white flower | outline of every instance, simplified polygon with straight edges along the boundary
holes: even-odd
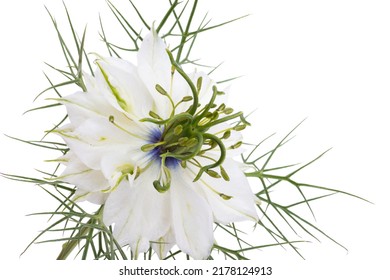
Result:
[[[215,83],[204,73],[194,72],[188,75],[178,66],[162,41],[153,30],[144,40],[138,54],[138,62],[136,66],[124,60],[115,58],[99,58],[96,62],[98,67],[94,77],[84,74],[87,92],[79,92],[59,100],[66,105],[70,123],[57,131],[67,143],[71,151],[63,157],[66,167],[61,179],[77,186],[76,198],[104,205],[103,220],[106,225],[113,225],[115,237],[120,245],[129,245],[136,256],[152,247],[160,258],[164,257],[173,245],[177,244],[180,250],[196,259],[204,259],[208,257],[214,243],[213,222],[226,224],[244,220],[257,221],[254,197],[246,177],[232,157],[237,155],[241,136],[238,131],[245,127],[240,113],[235,113],[223,103],[225,95],[217,90]]]

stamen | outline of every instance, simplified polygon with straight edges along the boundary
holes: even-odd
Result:
[[[189,148],[191,148],[197,145],[198,144],[198,140],[196,138],[193,138],[189,139],[187,142],[186,140],[185,146]]]
[[[149,111],[149,115],[153,118],[160,120],[162,120],[162,118],[156,113],[152,111]]]
[[[205,172],[210,176],[214,178],[221,178],[221,177],[216,171],[212,170],[206,170]]]
[[[215,110],[212,114],[211,120],[217,120],[219,117],[219,113],[216,111]]]
[[[209,123],[211,120],[210,118],[205,117],[199,121],[198,124],[199,126],[203,126]]]
[[[228,131],[225,131],[222,137],[222,139],[228,139],[231,135],[231,130],[226,130]]]
[[[240,141],[238,142],[228,148],[232,149],[236,149],[238,148],[242,145],[242,141]]]
[[[206,130],[213,126],[217,125],[218,124],[223,123],[225,122],[236,118],[238,117],[242,118],[241,117],[243,113],[241,112],[239,112],[232,115],[228,116],[227,116],[223,118],[216,120],[210,123],[203,127],[201,128],[205,130]]]
[[[161,158],[161,170],[159,178],[152,183],[158,192],[164,192],[169,189],[171,180],[170,169],[180,163],[182,168],[187,168],[187,161],[199,168],[199,172],[195,177],[194,182],[198,180],[205,173],[214,178],[222,178],[226,181],[231,180],[226,171],[222,166],[226,156],[226,149],[221,139],[228,139],[231,135],[232,130],[239,131],[244,130],[249,123],[245,120],[242,112],[233,113],[233,108],[227,108],[225,104],[217,105],[215,101],[218,95],[225,94],[219,90],[214,85],[212,95],[208,103],[202,108],[198,100],[200,92],[202,88],[203,80],[202,76],[198,78],[195,85],[189,76],[184,72],[179,64],[175,61],[171,52],[167,50],[171,63],[172,77],[176,70],[184,78],[191,90],[193,96],[185,96],[175,106],[169,91],[168,93],[161,85],[156,84],[155,89],[162,95],[167,97],[171,102],[173,109],[170,117],[165,120],[152,111],[148,114],[154,119],[143,119],[140,121],[147,121],[164,126],[162,135],[148,144],[142,146],[141,150],[145,152],[153,151],[155,157]],[[214,135],[206,132],[212,127],[222,123],[230,121],[239,117],[241,121],[234,126],[220,131]],[[173,111],[183,102],[187,102],[192,100],[192,105],[190,105],[186,112],[176,115]],[[219,158],[215,159],[204,155],[207,151],[215,149],[218,145],[219,151]],[[196,156],[208,158],[212,163],[204,166],[203,166],[196,160]],[[237,149],[243,142],[239,142],[229,147],[229,149]],[[225,200],[231,199],[231,196],[216,192]],[[220,173],[211,169],[219,167]],[[202,149],[205,144],[207,149]],[[226,115],[220,118],[221,114]]]
[[[167,97],[171,104],[172,108],[171,117],[175,115],[175,109],[176,107],[173,100],[172,99],[170,95],[161,85],[157,84],[156,84],[155,88],[157,91],[158,92],[162,95],[166,97]]]
[[[174,134],[177,136],[181,134],[183,130],[183,126],[181,125],[179,125],[175,127],[174,130]]]
[[[207,171],[212,168],[219,166],[224,162],[226,155],[226,150],[224,145],[220,139],[212,134],[204,133],[203,136],[204,139],[210,139],[214,141],[219,146],[220,150],[220,158],[215,163],[202,167],[197,175],[194,180],[194,182],[198,180],[200,180],[199,179],[203,173],[203,172]]]
[[[223,103],[218,107],[217,111],[224,111],[226,107],[227,106]]]
[[[183,96],[182,102],[186,102],[194,100],[193,99],[193,97],[191,96],[185,96],[184,98]]]
[[[238,125],[233,128],[235,131],[241,131],[245,129],[246,127],[246,125],[244,124],[242,125]]]
[[[190,78],[188,76],[182,69],[180,65],[176,62],[171,52],[167,49],[166,50],[172,65],[172,68],[179,72],[179,73],[186,81],[190,88],[193,95],[193,103],[190,108],[188,112],[191,116],[195,115],[196,111],[198,107],[199,99],[198,95],[199,93],[197,89]]]
[[[185,146],[189,138],[187,137],[183,137],[178,139],[178,144],[181,146]]]
[[[201,90],[201,89],[203,78],[201,77],[200,76],[197,80],[197,88],[198,94]]]
[[[175,109],[182,103],[192,101],[193,99],[193,97],[191,96],[185,96],[184,98],[175,105]]]
[[[156,84],[155,88],[157,91],[158,92],[162,95],[164,96],[168,96],[168,93],[166,91],[161,85],[157,84]]]
[[[132,133],[121,126],[115,122],[115,120],[114,116],[110,115],[108,119],[114,126],[128,134],[136,138],[143,140],[145,140],[144,138],[140,137],[140,136],[133,133]]]
[[[220,169],[222,177],[225,181],[230,181],[230,177],[228,175],[226,171],[223,167],[221,164]]]
[[[167,142],[162,141],[161,142],[146,144],[141,147],[141,150],[144,152],[148,152],[154,149],[159,146],[163,145]]]
[[[222,193],[219,194],[222,199],[227,200],[229,200],[234,197],[230,196],[229,196]]]
[[[225,108],[223,111],[224,114],[228,115],[232,113],[233,113],[234,110],[231,108]]]
[[[213,86],[213,93],[211,98],[208,104],[204,107],[203,111],[200,115],[196,117],[196,120],[198,120],[198,122],[204,118],[205,117],[207,117],[207,113],[208,114],[211,107],[213,105],[216,98],[217,94],[218,91],[216,86]]]
[[[154,187],[158,192],[163,193],[170,189],[171,181],[171,176],[169,168],[167,168],[165,160],[166,160],[166,157],[164,155],[162,158],[161,165],[161,169],[159,179],[154,181],[153,184]]]

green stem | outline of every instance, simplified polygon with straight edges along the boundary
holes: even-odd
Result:
[[[85,236],[87,236],[92,229],[91,227],[87,226],[83,226],[81,230],[79,232],[75,237],[76,238],[63,244],[62,249],[60,253],[57,258],[57,260],[64,260],[69,256],[79,243],[81,239]],[[91,218],[88,222],[87,224],[93,224],[94,222],[94,218]]]
[[[192,20],[195,13],[196,8],[198,1],[199,0],[195,0],[191,11],[186,28],[182,36],[176,59],[176,62],[179,63],[187,37],[189,35],[189,31]]]
[[[160,23],[156,30],[157,33],[159,33],[161,29],[164,25],[178,4],[178,0],[177,0],[172,4],[171,5],[171,6]]]
[[[215,126],[217,124],[223,123],[230,120],[234,119],[238,117],[241,117],[243,113],[241,112],[239,112],[232,115],[228,116],[227,116],[223,118],[216,120],[205,125],[201,127],[203,129],[201,130],[206,130],[213,126]]]
[[[194,182],[198,180],[204,172],[212,168],[222,165],[226,157],[226,150],[224,145],[222,141],[217,137],[211,134],[205,133],[203,135],[204,139],[209,139],[215,141],[219,147],[221,152],[220,157],[215,163],[202,167],[197,175],[194,180]]]
[[[196,118],[194,122],[197,124],[198,124],[201,119],[208,113],[214,102],[216,98],[218,91],[216,86],[213,86],[213,94],[211,98],[209,103],[204,107],[202,114],[201,114],[198,116]]]

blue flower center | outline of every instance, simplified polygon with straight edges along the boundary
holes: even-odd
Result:
[[[150,135],[149,142],[152,144],[161,142],[162,140],[163,131],[157,128],[153,128],[155,129],[151,130]],[[161,164],[161,154],[162,154],[166,153],[166,149],[162,146],[158,146],[154,148],[148,153],[151,155],[152,159],[160,162]],[[166,157],[165,161],[165,165],[170,169],[174,169],[175,168],[180,164],[180,160],[177,159],[173,157]]]

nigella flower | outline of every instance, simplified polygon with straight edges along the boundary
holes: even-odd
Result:
[[[246,220],[257,221],[254,197],[244,173],[233,157],[240,153],[241,135],[239,131],[245,128],[246,124],[241,112],[236,113],[225,105],[226,95],[217,89],[216,85],[205,73],[195,72],[187,75],[177,63],[154,30],[144,39],[138,54],[137,66],[118,58],[100,58],[96,60],[97,68],[94,77],[84,74],[87,91],[75,93],[60,100],[66,107],[70,123],[56,131],[66,142],[70,150],[61,160],[67,166],[60,179],[76,185],[75,199],[84,200],[103,205],[103,222],[108,226],[112,225],[116,240],[121,246],[129,245],[136,256],[152,247],[161,259],[175,244],[184,252],[196,259],[204,259],[208,257],[214,243],[213,222],[226,224]]]

